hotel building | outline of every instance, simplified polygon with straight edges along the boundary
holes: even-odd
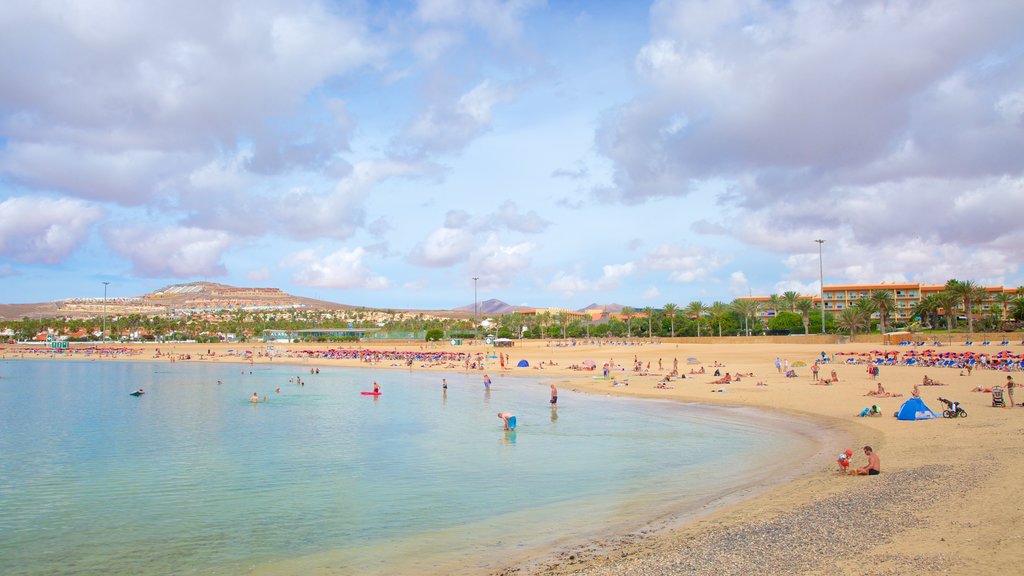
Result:
[[[887,290],[893,293],[895,305],[891,317],[900,321],[909,321],[913,316],[913,311],[922,298],[945,291],[945,285],[932,285],[916,283],[883,283],[873,284],[827,285],[823,287],[823,299],[816,296],[802,296],[811,299],[819,306],[824,302],[825,311],[836,315],[844,309],[856,304],[858,300],[870,297],[871,293],[878,290]],[[976,317],[985,313],[995,304],[995,295],[1002,292],[1016,293],[1018,288],[1008,288],[1001,286],[984,287],[987,297],[980,302],[972,303],[973,315]],[[768,297],[759,296],[739,298],[756,301],[762,304],[757,316],[763,319],[771,319],[776,312],[767,308]],[[875,313],[872,317],[877,318],[879,314]],[[961,312],[963,307],[959,305]]]

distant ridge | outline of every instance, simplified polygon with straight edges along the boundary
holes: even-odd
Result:
[[[512,313],[519,310],[527,310],[532,308],[524,306],[514,306],[497,299],[490,299],[476,303],[476,311],[480,314],[494,314],[496,315]],[[474,312],[474,304],[469,304],[452,309],[456,311],[469,312]]]
[[[624,307],[623,305],[613,303],[609,304],[601,304],[593,303],[577,311],[582,312],[593,310],[601,310],[610,313],[620,313]]]

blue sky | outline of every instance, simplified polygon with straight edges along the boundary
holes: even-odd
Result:
[[[1024,4],[1017,2],[759,2],[754,0],[619,2],[513,0],[150,2],[97,1],[7,3],[0,15],[0,301],[12,303],[95,296],[139,295],[169,284],[198,280],[281,288],[294,294],[371,307],[445,309],[472,303],[475,276],[479,300],[497,298],[512,304],[578,308],[593,302],[655,307],[793,290],[818,293],[818,238],[824,238],[825,283],[969,279],[986,284],[1024,285],[1024,153]]]

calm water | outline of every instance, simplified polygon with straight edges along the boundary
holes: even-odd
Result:
[[[737,411],[561,392],[557,413],[548,408],[548,386],[527,378],[497,378],[486,395],[479,374],[448,373],[449,391],[442,395],[440,374],[324,368],[318,376],[296,366],[257,367],[202,364],[0,361],[0,574],[192,574],[305,573],[354,574],[486,572],[513,559],[619,527],[629,529],[666,510],[684,508],[743,485],[778,447],[812,453],[811,441],[795,432],[777,429]],[[497,411],[511,411],[519,416],[518,432],[502,432]],[[375,378],[384,390],[380,398],[359,395]],[[255,390],[270,401],[253,406],[248,399]],[[147,393],[138,399],[127,394],[141,386]],[[304,387],[288,381],[301,376]]]

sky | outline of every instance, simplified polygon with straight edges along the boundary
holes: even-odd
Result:
[[[1024,285],[1024,4],[1018,0],[954,1],[685,1],[483,0],[357,1],[7,0],[0,14],[0,303],[40,302],[72,297],[103,297],[138,296],[171,284],[199,281],[280,288],[293,294],[370,308],[448,309],[494,298],[516,305],[577,309],[593,303],[659,307],[789,291],[817,296],[820,272],[826,284],[970,280],[987,285]]]

